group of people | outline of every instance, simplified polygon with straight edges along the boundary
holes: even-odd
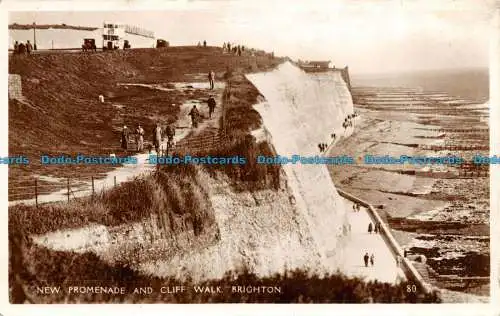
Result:
[[[360,205],[357,203],[353,203],[353,211],[355,212],[359,212],[360,210]]]
[[[231,45],[231,43],[229,42],[225,43],[224,41],[223,46],[223,52],[231,53],[236,55],[241,56],[242,52],[244,52],[245,51],[245,47],[242,45]]]
[[[207,43],[205,39],[203,42],[203,47],[206,47],[207,45]],[[198,47],[202,47],[200,46],[202,45],[199,41],[197,45]]]
[[[363,258],[364,259],[365,267],[368,267],[369,263],[370,263],[372,267],[374,264],[374,262],[375,258],[373,253],[372,252],[371,256],[366,252]]]
[[[355,118],[360,114],[356,113],[352,113],[354,114],[349,114],[345,119],[342,125],[344,129],[347,129],[347,127],[351,127],[353,126],[353,122],[354,118]]]
[[[196,106],[195,104],[187,115],[191,117],[192,127],[197,129],[201,116],[200,112]],[[213,95],[210,95],[210,96],[206,102],[208,104],[209,112],[209,118],[212,118],[212,113],[213,115],[216,106],[216,102]]]
[[[376,234],[380,233],[381,229],[381,227],[380,223],[376,222],[374,226],[372,223],[369,223],[368,228],[368,233],[372,234],[370,233],[374,232]]]
[[[128,152],[129,144],[132,137],[134,137],[137,145],[136,150],[138,152],[142,152],[144,149],[144,138],[145,132],[141,124],[138,124],[134,132],[130,131],[126,125],[123,126],[121,137],[121,146],[124,151]],[[157,123],[152,133],[153,139],[152,146],[150,146],[149,151],[151,152],[152,147],[154,146],[157,153],[159,153],[163,137],[166,136],[167,138],[167,145],[170,149],[173,145],[173,141],[175,134],[175,127],[171,125],[167,125],[167,127],[163,130],[161,127],[160,123]]]
[[[321,152],[325,152],[328,146],[328,144],[324,143],[320,143],[319,145],[318,143],[318,147],[320,151]]]
[[[15,41],[14,46],[14,54],[19,55],[30,55],[33,50],[33,45],[29,42],[31,41],[27,40],[26,44],[22,43],[23,42],[19,43],[18,41]]]

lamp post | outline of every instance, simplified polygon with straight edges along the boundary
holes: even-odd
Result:
[[[33,33],[34,38],[33,49],[36,50],[37,50],[36,37],[36,24],[37,23],[33,22],[33,29],[34,35]]]

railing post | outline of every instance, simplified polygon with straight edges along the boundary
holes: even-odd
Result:
[[[69,204],[70,198],[70,180],[68,176],[67,181],[67,200]]]
[[[37,183],[37,179],[35,179],[35,200],[36,206],[38,209],[38,190]]]
[[[94,195],[94,191],[95,193],[94,188],[94,178],[95,177],[91,176],[92,186],[92,191],[91,200],[93,203]]]

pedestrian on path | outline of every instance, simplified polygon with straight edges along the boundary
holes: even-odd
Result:
[[[375,226],[375,231],[376,233],[380,233],[381,229],[381,225],[378,221]]]
[[[121,145],[122,149],[126,152],[128,151],[129,131],[129,130],[125,124],[122,130],[121,141]]]
[[[172,148],[174,144],[175,128],[172,124],[168,124],[165,131],[166,132],[167,140],[167,156],[168,154],[168,150]]]
[[[368,228],[368,232],[371,234],[373,230],[373,224],[371,223],[369,223]]]
[[[199,112],[195,104],[191,110],[188,115],[191,116],[192,123],[192,127],[195,128],[198,126],[198,122]]]
[[[368,267],[369,257],[368,252],[366,252],[364,256],[364,259],[365,267]]]
[[[370,262],[372,267],[374,264],[374,255],[373,253],[370,257]]]
[[[33,49],[33,47],[29,40],[27,40],[26,47],[26,51],[28,55],[30,55]]]
[[[357,207],[355,203],[353,203],[352,208],[355,213],[356,211],[356,209]]]
[[[214,85],[215,73],[212,71],[211,70],[208,74],[208,77],[210,86],[210,90],[213,90],[214,89]]]
[[[160,150],[162,138],[162,130],[160,124],[161,123],[157,123],[153,133],[153,142],[156,152],[157,155],[160,155]]]
[[[211,118],[213,113],[216,106],[216,102],[212,94],[207,101],[209,109],[209,118]]]
[[[375,223],[374,228],[374,233],[377,234],[378,232],[378,223]]]
[[[360,209],[360,205],[358,204],[356,204],[357,210],[359,213]]]
[[[136,132],[136,136],[137,152],[142,152],[144,148],[144,131],[140,124],[138,124],[137,127]]]

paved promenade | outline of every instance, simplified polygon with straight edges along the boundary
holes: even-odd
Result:
[[[368,233],[368,226],[371,221],[374,225],[366,208],[362,207],[359,212],[353,211],[352,207],[353,203],[346,199],[342,198],[345,203],[348,215],[348,220],[351,226],[351,232],[344,250],[344,261],[340,270],[349,276],[364,277],[367,281],[376,279],[383,282],[395,283],[406,278],[401,268],[397,267],[396,259],[384,240],[381,234]],[[370,256],[374,253],[374,265],[365,267],[363,257],[367,251]]]

